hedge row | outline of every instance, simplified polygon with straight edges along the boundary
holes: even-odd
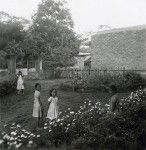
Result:
[[[134,91],[140,88],[140,87],[144,87],[146,85],[146,81],[142,78],[140,74],[133,72],[127,72],[124,74],[112,74],[108,73],[105,75],[100,75],[96,76],[94,75],[84,79],[77,79],[69,83],[69,82],[64,83],[59,87],[64,90],[67,89],[72,89],[73,87],[73,82],[74,84],[74,88],[75,90],[92,91],[107,91],[107,87],[112,84],[116,85],[116,88],[117,86],[119,92],[124,91]]]

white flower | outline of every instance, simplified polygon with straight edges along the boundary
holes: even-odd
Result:
[[[29,144],[33,144],[33,141],[29,141]]]
[[[11,132],[11,135],[16,135],[18,133],[14,132]]]
[[[35,136],[32,132],[30,135],[30,136],[34,137]]]
[[[49,130],[50,133],[52,130]]]
[[[10,137],[10,141],[14,140],[14,138],[12,137]]]
[[[62,120],[58,119],[57,118],[57,122],[60,122]]]
[[[13,127],[15,124],[16,123],[12,123]]]
[[[44,127],[44,129],[47,129],[47,127]]]
[[[22,138],[25,137],[23,134],[21,136]]]
[[[18,123],[17,126],[19,129],[21,127]]]
[[[0,140],[0,144],[1,144],[5,141],[2,140]]]
[[[17,149],[21,147],[22,143],[20,143],[16,145],[15,148]]]
[[[43,124],[46,126],[47,124],[48,123]]]
[[[37,135],[37,138],[41,136],[39,135]]]
[[[70,114],[74,114],[73,110],[72,112],[71,110]]]
[[[12,126],[11,129],[15,129],[17,127]]]
[[[9,137],[6,133],[3,137],[3,139],[10,139],[10,135]]]

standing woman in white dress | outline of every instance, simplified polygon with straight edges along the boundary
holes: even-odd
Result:
[[[33,109],[33,113],[32,115],[36,120],[37,126],[39,129],[40,125],[40,122],[43,116],[43,107],[40,96],[41,86],[39,83],[36,83],[35,86],[34,101]]]
[[[24,78],[21,71],[19,71],[17,77],[18,78],[17,81],[17,92],[19,95],[21,91],[23,95],[24,93]]]
[[[57,90],[56,89],[52,89],[51,91],[50,89],[50,98],[48,99],[49,105],[48,103],[48,108],[47,117],[45,118],[49,118],[47,119],[52,120],[57,119],[58,115],[58,103]]]

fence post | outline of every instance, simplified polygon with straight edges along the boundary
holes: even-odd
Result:
[[[125,67],[123,67],[123,76],[125,73]]]

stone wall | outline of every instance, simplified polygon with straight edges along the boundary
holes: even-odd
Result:
[[[101,69],[103,68],[108,69],[117,69],[121,68],[130,69],[142,70],[146,70],[146,26],[135,26],[137,27],[132,27],[117,29],[110,30],[98,32],[96,35],[92,36],[91,46],[92,48],[91,57],[92,55],[92,60],[91,64],[92,68],[96,68]]]

